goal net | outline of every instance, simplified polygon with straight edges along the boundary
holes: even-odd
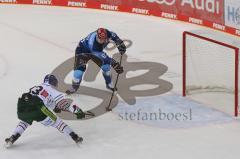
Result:
[[[225,34],[213,31],[195,30],[197,31],[185,32],[183,34],[183,96],[199,93],[217,93],[221,92],[227,96],[232,96],[231,101],[225,106],[232,108],[235,116],[238,116],[239,112],[238,106],[240,98],[239,90],[239,50],[240,44],[239,39],[229,35],[223,35]],[[212,101],[219,99],[215,95],[215,99]]]

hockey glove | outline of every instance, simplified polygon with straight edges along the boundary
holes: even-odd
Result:
[[[77,117],[77,119],[81,119],[85,118],[85,114],[80,108],[79,111],[76,113],[75,114]]]
[[[61,109],[60,109],[56,107],[52,110],[56,113],[61,113]]]
[[[115,71],[119,74],[123,73],[124,72],[123,68],[119,63],[114,60],[112,60],[112,64],[111,64]]]
[[[117,44],[117,48],[118,48],[120,54],[123,55],[126,51],[126,47],[123,41],[119,39],[116,43]]]

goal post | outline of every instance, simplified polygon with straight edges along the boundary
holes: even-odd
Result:
[[[213,32],[194,32],[185,31],[183,34],[182,67],[182,72],[183,76],[182,83],[182,95],[185,96],[190,94],[199,92],[203,93],[212,92],[223,92],[232,94],[234,99],[233,103],[234,107],[234,116],[238,116],[239,112],[238,104],[240,99],[239,94],[239,55],[239,47],[238,42],[230,38],[222,37],[218,35]]]

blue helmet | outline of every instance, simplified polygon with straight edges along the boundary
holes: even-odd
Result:
[[[44,83],[50,84],[51,85],[55,87],[59,86],[58,85],[58,81],[57,79],[54,75],[50,74],[47,74],[49,75],[46,75],[44,79]]]

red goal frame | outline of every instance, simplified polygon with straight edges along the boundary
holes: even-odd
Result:
[[[236,116],[236,118],[239,114],[238,109],[238,92],[239,88],[238,90],[239,83],[238,85],[239,71],[239,48],[236,47],[223,42],[219,41],[206,37],[190,32],[186,31],[183,32],[183,36],[182,43],[183,41],[182,56],[182,66],[183,64],[182,71],[182,75],[183,73],[182,80],[182,95],[185,96],[186,96],[186,60],[186,46],[187,48],[186,42],[186,38],[187,34],[189,36],[197,37],[196,38],[208,41],[222,46],[233,49],[235,53],[235,72],[234,85],[235,83],[234,90],[234,116]]]

